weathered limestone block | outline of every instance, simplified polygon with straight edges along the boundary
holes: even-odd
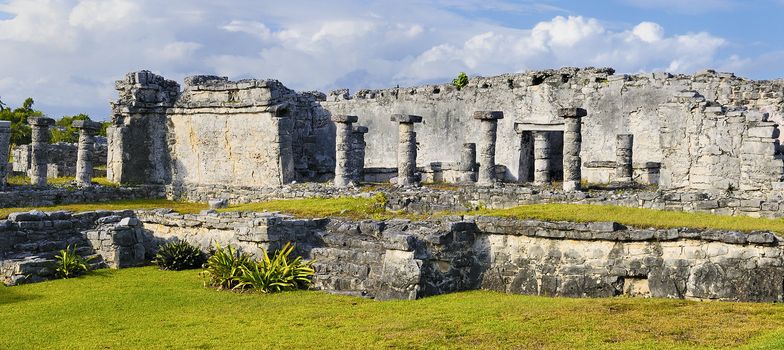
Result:
[[[633,142],[634,136],[631,134],[618,134],[616,140],[616,181],[621,182],[632,182],[633,168],[632,164],[633,158]]]
[[[418,123],[422,122],[422,116],[395,114],[391,116],[391,121],[399,123],[398,154],[398,171],[397,182],[398,186],[407,186],[416,185],[417,181],[415,176],[417,152],[416,135],[414,131],[414,123]]]
[[[394,250],[388,249],[384,255],[384,260],[381,275],[381,285],[375,300],[405,299],[412,300],[417,298],[420,287],[422,260],[415,259],[413,251]]]
[[[365,155],[366,145],[364,135],[370,130],[364,126],[355,126],[352,131],[352,150],[350,159],[353,165],[351,167],[352,172],[351,177],[354,182],[358,183],[362,181],[364,174]]]
[[[77,120],[72,123],[72,127],[79,129],[79,134],[76,171],[76,182],[78,186],[90,186],[93,175],[93,154],[95,147],[95,140],[94,135],[102,127],[100,123],[87,120]]]
[[[581,155],[580,157],[582,139],[581,132],[581,118],[588,114],[583,108],[565,108],[558,111],[559,116],[564,119],[563,167],[563,187],[564,191],[574,191],[580,189],[581,173]]]
[[[9,171],[8,164],[10,148],[11,129],[10,128],[11,123],[8,121],[0,121],[0,190],[4,190],[6,185],[7,175]]]
[[[54,124],[54,120],[50,118],[40,117],[32,118],[28,121],[32,128],[32,166],[30,174],[31,182],[32,186],[46,186],[47,182],[47,169],[48,157],[47,152],[50,136],[49,127]]]
[[[459,170],[460,182],[476,182],[476,143],[464,143],[461,153],[461,159],[459,165],[458,164]]]
[[[550,166],[551,158],[551,141],[549,133],[545,131],[533,131],[534,141],[534,183],[538,185],[543,185],[551,182]]]
[[[480,168],[479,170],[477,184],[483,186],[489,186],[496,182],[495,165],[495,158],[498,120],[503,118],[503,112],[499,111],[475,111],[473,117],[480,120],[481,140],[479,154],[479,160]]]
[[[352,124],[358,121],[358,117],[349,115],[333,115],[331,119],[336,124],[336,138],[335,144],[336,154],[335,158],[336,162],[334,181],[334,186],[340,188],[350,186],[354,178],[352,166],[355,165],[351,160],[352,144]]]

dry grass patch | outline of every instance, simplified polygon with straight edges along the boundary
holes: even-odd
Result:
[[[208,208],[208,204],[200,203],[181,202],[162,199],[140,199],[136,200],[126,200],[105,202],[70,204],[65,204],[53,206],[39,207],[28,207],[0,208],[0,218],[7,218],[10,213],[17,212],[27,212],[32,210],[51,211],[59,211],[61,210],[75,212],[79,212],[99,210],[113,210],[170,208],[181,213],[196,213]]]

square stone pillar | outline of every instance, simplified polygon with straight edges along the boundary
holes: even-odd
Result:
[[[632,148],[633,148],[633,134],[618,134],[616,140],[616,182],[627,183],[632,182],[633,172],[632,162],[633,154]]]
[[[88,120],[77,120],[72,123],[72,127],[79,129],[79,137],[77,149],[76,180],[77,185],[83,187],[91,186],[93,174],[93,166],[92,161],[94,156],[95,142],[94,134],[102,127],[100,123]]]
[[[351,158],[353,131],[352,124],[358,121],[358,117],[349,115],[334,115],[330,118],[336,124],[336,133],[335,146],[336,152],[335,159],[336,163],[335,167],[334,186],[340,188],[349,186],[352,182],[352,165]]]
[[[499,111],[475,111],[473,117],[480,120],[480,135],[479,162],[480,168],[478,174],[477,184],[483,186],[490,186],[494,184],[496,180],[495,167],[495,155],[497,135],[497,120],[503,118],[503,112]]]
[[[414,131],[414,123],[418,123],[422,122],[422,116],[395,114],[391,116],[391,121],[399,123],[399,138],[397,160],[398,158],[398,174],[397,178],[398,186],[410,186],[418,184],[415,177],[417,152],[416,147],[416,134]]]
[[[11,130],[11,121],[0,121],[0,190],[4,190],[7,182],[7,177],[9,170],[8,165],[10,148]]]
[[[476,166],[476,143],[464,143],[461,153],[461,159],[458,165],[458,170],[460,178],[459,181],[466,183],[476,182],[476,176],[475,172]]]
[[[28,118],[28,122],[32,127],[31,162],[30,178],[32,186],[42,187],[47,185],[48,150],[49,146],[50,134],[49,127],[54,124],[54,119],[43,117]]]
[[[575,191],[580,189],[581,175],[581,159],[580,155],[581,149],[581,118],[587,115],[586,109],[578,108],[563,108],[558,111],[559,117],[563,118],[564,122],[563,161],[563,191]]]
[[[362,182],[364,173],[364,164],[366,149],[366,144],[364,135],[369,131],[367,127],[363,126],[354,126],[352,132],[353,135],[352,140],[352,149],[350,159],[353,165],[351,167],[352,172],[351,173],[352,180],[356,183]]]
[[[534,141],[533,132],[524,128],[522,123],[515,123],[515,132],[520,135],[520,154],[518,162],[518,182],[523,183],[527,183],[533,181],[534,171],[534,163],[535,159],[534,154]]]
[[[551,159],[551,139],[548,131],[533,131],[534,141],[534,184],[539,185],[549,184],[551,181],[551,169],[550,165]]]

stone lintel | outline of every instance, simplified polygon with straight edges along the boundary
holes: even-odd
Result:
[[[11,126],[11,122],[9,121],[0,121],[0,129],[10,128]]]
[[[101,123],[89,120],[77,120],[72,122],[72,127],[79,129],[95,130],[99,130],[101,127]]]
[[[486,120],[492,120],[503,119],[504,115],[502,111],[475,111],[473,115],[474,120],[475,119]]]
[[[363,134],[368,132],[369,131],[368,127],[364,126],[354,126],[352,132],[357,133],[361,133]]]
[[[336,115],[332,115],[331,118],[332,121],[338,123],[354,123],[358,121],[358,117],[353,115],[343,115],[340,114]]]
[[[587,111],[585,109],[581,108],[559,108],[557,112],[559,117],[564,118],[574,118],[583,117],[587,115]]]
[[[29,125],[34,126],[47,127],[54,124],[55,123],[54,119],[46,117],[33,117],[28,119],[28,121]]]
[[[520,133],[527,131],[564,131],[564,123],[554,124],[549,124],[527,123],[515,123],[515,132]]]
[[[403,123],[421,123],[423,118],[421,116],[413,115],[397,114],[393,114],[390,120],[394,122]]]

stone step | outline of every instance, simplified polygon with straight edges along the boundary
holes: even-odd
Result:
[[[383,244],[372,236],[358,235],[329,234],[325,234],[321,238],[326,246],[333,247],[356,248],[367,251],[372,251],[383,250]]]
[[[365,285],[365,280],[356,278],[327,275],[319,275],[317,274],[314,279],[314,288],[332,292],[350,292],[368,294],[369,290],[368,286]]]

